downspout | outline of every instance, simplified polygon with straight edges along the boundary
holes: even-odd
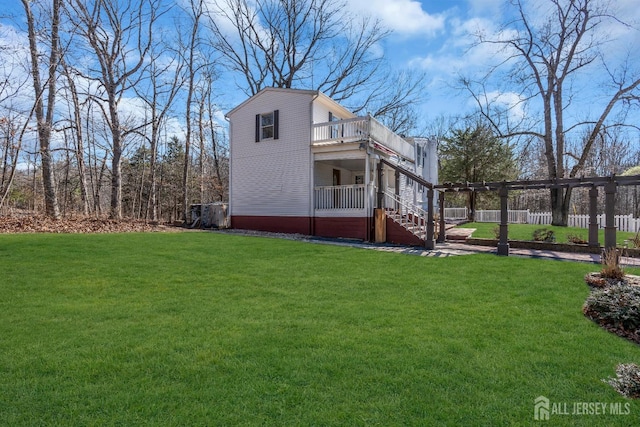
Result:
[[[315,217],[314,188],[315,167],[314,166],[314,154],[312,149],[313,137],[313,105],[315,100],[319,97],[321,92],[318,89],[312,98],[309,105],[309,181],[309,234],[313,236],[315,233]]]
[[[365,212],[368,212],[366,224],[366,237],[367,241],[373,241],[372,234],[374,210],[373,209],[373,201],[371,196],[374,192],[370,191],[373,189],[371,177],[371,157],[370,138],[368,137],[366,142],[365,153]]]

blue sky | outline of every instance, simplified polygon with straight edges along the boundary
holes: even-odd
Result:
[[[501,29],[503,23],[510,19],[513,10],[502,0],[347,0],[355,13],[369,13],[383,22],[393,33],[383,46],[384,54],[399,67],[415,68],[426,72],[429,82],[425,98],[424,113],[430,120],[442,114],[454,114],[473,108],[474,104],[468,95],[452,88],[456,83],[459,75],[472,76],[481,74],[503,59],[492,46],[483,45],[470,49],[473,32],[480,31],[498,38],[505,33]],[[614,38],[618,40],[607,45],[604,53],[609,64],[615,64],[631,52],[632,68],[638,71],[640,67],[635,57],[640,46],[640,0],[616,0],[611,2],[617,15],[633,26],[626,28],[613,22],[601,26],[600,36]],[[607,99],[609,91],[603,91],[606,76],[591,74],[587,69],[586,78],[576,83],[581,95],[585,97],[579,112],[574,110],[575,117],[591,115],[599,111],[599,105]],[[495,87],[486,88],[506,104],[516,99],[516,87],[512,91],[495,81]],[[533,22],[538,18],[537,14],[549,4],[547,0],[525,0],[529,19]]]

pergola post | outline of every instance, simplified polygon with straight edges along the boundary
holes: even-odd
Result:
[[[429,250],[435,249],[434,230],[434,202],[434,192],[433,188],[429,188],[427,192],[427,200],[428,205],[427,216],[427,226],[425,244],[425,248]]]
[[[610,181],[604,185],[605,193],[605,213],[606,217],[605,236],[605,250],[616,247],[616,238],[615,215],[615,196],[617,188],[616,182]]]
[[[500,204],[501,208],[500,219],[500,228],[499,241],[497,247],[497,254],[507,256],[509,255],[508,230],[508,190],[506,186],[501,186],[498,192],[500,199]]]
[[[445,242],[446,238],[445,221],[445,210],[444,206],[445,192],[440,190],[439,195],[439,232],[437,238],[437,243],[441,243]]]
[[[589,191],[590,204],[589,207],[590,222],[589,223],[588,242],[589,246],[595,247],[599,246],[598,232],[597,211],[597,205],[598,189],[595,185]]]

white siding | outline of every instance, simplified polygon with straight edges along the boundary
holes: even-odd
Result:
[[[313,106],[313,110],[312,119],[314,124],[321,123],[325,123],[329,121],[329,111],[338,119],[345,119],[357,117],[343,107],[324,95],[322,95],[315,99]]]
[[[311,211],[309,189],[311,184],[310,145],[310,121],[312,94],[285,90],[267,90],[246,102],[228,114],[231,122],[231,180],[232,184],[230,198],[231,215],[282,216],[308,216]],[[279,139],[255,142],[255,115],[265,113],[279,109]]]

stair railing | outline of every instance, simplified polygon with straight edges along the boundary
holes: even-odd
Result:
[[[404,199],[392,192],[385,190],[384,193],[387,201],[392,203],[385,203],[386,209],[392,211],[391,217],[398,223],[406,229],[410,231],[415,235],[423,239],[425,238],[427,230],[427,223],[428,213],[423,209]]]

